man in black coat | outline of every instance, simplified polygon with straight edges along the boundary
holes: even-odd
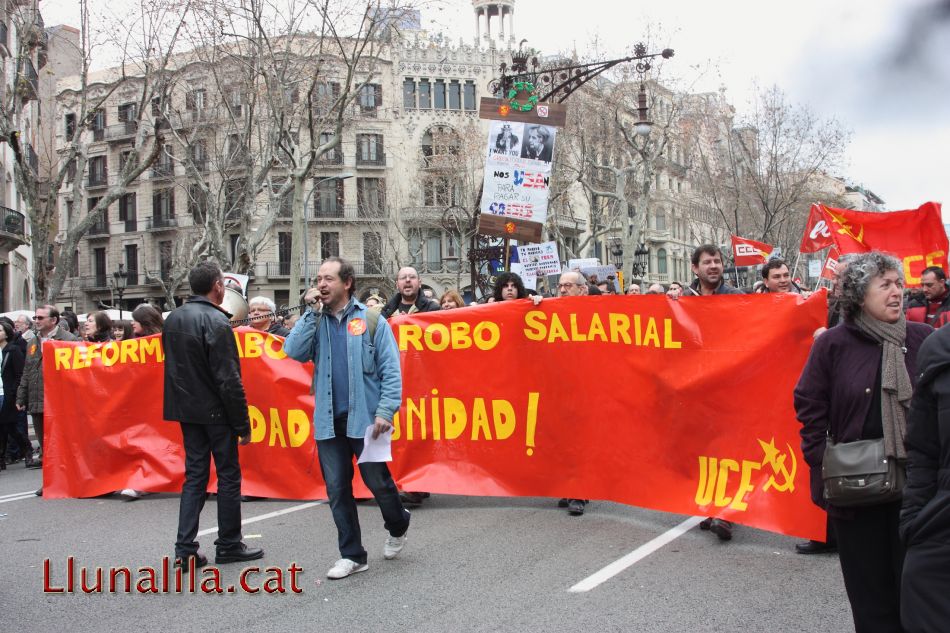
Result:
[[[950,330],[942,328],[927,338],[920,349],[918,367],[920,375],[908,415],[905,443],[908,458],[907,473],[900,516],[900,532],[906,551],[903,568],[900,596],[901,622],[905,631],[912,633],[946,630],[950,619],[950,504],[950,413],[947,408],[950,388]]]
[[[212,261],[204,261],[189,272],[189,282],[194,295],[166,318],[162,338],[164,353],[164,419],[180,422],[185,450],[185,479],[181,496],[178,532],[175,548],[176,565],[187,567],[192,559],[196,568],[207,564],[207,558],[198,551],[197,535],[199,517],[205,501],[210,472],[210,459],[213,454],[218,480],[218,534],[215,563],[224,563],[253,560],[263,557],[263,549],[247,547],[241,540],[241,473],[237,446],[250,441],[250,428],[246,398],[241,377],[238,351],[227,313],[220,307],[225,295],[224,279],[220,267]]]
[[[420,291],[421,281],[418,273],[414,267],[404,267],[398,271],[396,280],[397,292],[390,300],[382,310],[382,316],[387,319],[397,313],[406,314],[412,314],[418,312],[438,311],[442,309],[437,301],[428,298]]]

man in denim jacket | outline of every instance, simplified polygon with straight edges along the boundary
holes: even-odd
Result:
[[[284,351],[297,361],[314,361],[314,430],[320,465],[338,535],[341,557],[327,573],[330,579],[339,579],[367,569],[367,554],[362,545],[357,510],[352,490],[353,468],[352,458],[362,453],[365,433],[370,426],[374,437],[391,431],[393,416],[400,406],[402,395],[400,360],[395,339],[387,321],[368,315],[367,307],[355,299],[356,281],[352,265],[336,256],[324,261],[318,272],[316,287],[307,291],[303,300],[312,307],[296,324],[284,343]],[[362,479],[374,495],[383,516],[385,529],[390,533],[384,547],[384,559],[396,558],[405,543],[411,515],[403,506],[386,463],[359,463]],[[322,312],[314,312],[318,299],[323,304]]]

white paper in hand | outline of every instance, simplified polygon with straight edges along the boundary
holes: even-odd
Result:
[[[364,447],[357,463],[374,462],[392,462],[391,447],[392,428],[387,432],[380,433],[376,439],[372,438],[374,426],[371,425],[367,427],[364,437]]]

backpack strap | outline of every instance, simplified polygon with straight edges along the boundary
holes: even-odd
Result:
[[[374,345],[374,339],[380,317],[380,312],[369,308],[366,313],[368,325],[367,330],[369,334],[370,341],[370,345]]]

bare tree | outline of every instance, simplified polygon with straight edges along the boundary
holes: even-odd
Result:
[[[822,176],[840,167],[850,134],[835,120],[820,120],[808,107],[792,105],[779,88],[774,86],[758,92],[747,114],[735,120],[711,109],[713,101],[706,102],[706,110],[696,110],[692,125],[693,153],[699,190],[706,203],[715,210],[732,233],[778,245],[787,256],[796,252],[810,204],[818,199],[829,200],[830,192],[822,187]]]

